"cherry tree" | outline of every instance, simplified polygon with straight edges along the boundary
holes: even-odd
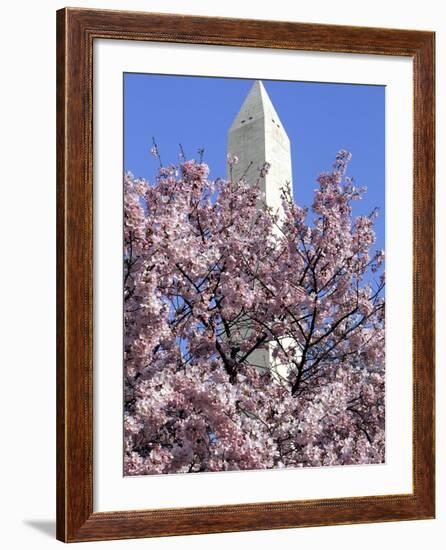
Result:
[[[290,187],[284,184],[280,212],[267,207],[260,189],[269,165],[263,167],[254,186],[242,180],[208,180],[208,167],[201,161],[182,160],[178,166],[161,167],[153,185],[126,173],[124,180],[125,427],[125,475],[378,463],[384,461],[384,252],[373,251],[375,211],[367,216],[353,216],[351,203],[366,192],[345,175],[350,153],[339,151],[332,171],[320,175],[311,210],[295,204]],[[258,363],[259,354],[268,352],[272,360],[266,366]]]

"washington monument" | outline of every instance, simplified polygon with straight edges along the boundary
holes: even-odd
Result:
[[[276,212],[281,210],[281,189],[286,183],[292,184],[292,175],[290,141],[281,121],[261,81],[255,81],[228,131],[228,143],[227,152],[230,157],[237,157],[239,162],[231,166],[233,180],[237,181],[244,177],[248,184],[253,185],[258,179],[260,171],[265,163],[269,163],[270,168],[261,185],[261,189],[264,193],[266,204]],[[250,362],[258,367],[275,372],[281,377],[286,377],[289,367],[275,365],[272,356],[272,343],[263,349],[256,350],[250,357]],[[286,346],[287,342],[283,341],[282,345]]]
[[[253,184],[257,180],[260,171],[265,162],[270,163],[270,169],[264,181],[262,190],[265,194],[266,203],[276,211],[281,205],[280,190],[288,181],[291,185],[292,179],[290,141],[275,109],[261,81],[255,81],[243,103],[228,132],[228,155],[239,157],[238,163],[233,165],[232,174],[234,181],[238,181],[244,174],[248,183]]]

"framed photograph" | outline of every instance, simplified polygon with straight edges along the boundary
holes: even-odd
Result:
[[[434,32],[65,8],[57,12],[57,282],[57,538],[70,542],[433,518],[435,506],[434,397]]]

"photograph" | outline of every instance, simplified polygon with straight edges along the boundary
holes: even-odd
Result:
[[[446,218],[445,156],[446,108],[436,109],[436,96],[446,97],[446,18],[440,16],[442,3],[375,0],[372,5],[351,0],[299,2],[259,2],[187,0],[78,0],[73,7],[58,1],[2,4],[5,85],[0,88],[6,196],[1,200],[4,243],[3,294],[3,367],[2,548],[52,550],[63,544],[86,543],[82,548],[173,550],[301,550],[437,549],[446,532],[446,437],[446,368],[435,368],[446,361],[446,299],[445,280]]]
[[[57,346],[56,351],[57,539],[67,542],[174,536],[431,519],[435,517],[435,42],[434,23],[408,19],[383,28],[378,21],[339,19],[339,6],[323,21],[294,17],[254,18],[194,14],[187,8],[178,13],[67,8],[57,10],[57,143],[56,258]]]
[[[385,304],[386,86],[378,85],[135,73],[123,73],[123,425],[123,474],[129,476],[382,464],[386,462],[385,353]]]

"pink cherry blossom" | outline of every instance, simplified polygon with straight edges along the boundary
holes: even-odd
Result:
[[[383,251],[373,252],[375,215],[354,217],[350,202],[360,199],[366,189],[355,187],[346,175],[350,153],[339,151],[332,172],[320,175],[311,210],[294,203],[290,187],[283,183],[281,214],[266,207],[260,185],[269,167],[260,168],[258,184],[250,186],[244,181],[208,180],[209,169],[204,163],[183,159],[178,166],[161,167],[153,185],[126,173],[124,183],[125,431],[125,474],[131,475],[375,463],[384,462],[384,391],[384,298]],[[271,359],[267,366],[257,363],[270,350]]]

